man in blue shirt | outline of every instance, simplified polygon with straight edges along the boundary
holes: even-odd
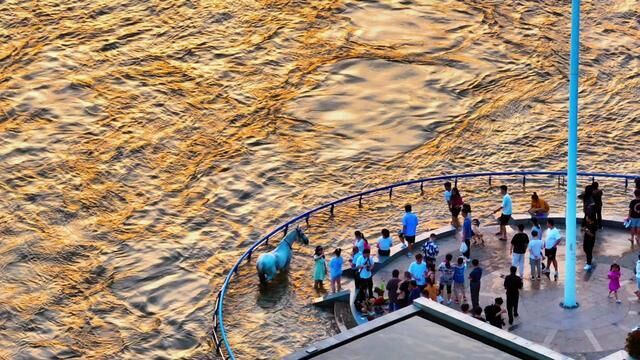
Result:
[[[405,213],[402,219],[403,230],[402,231],[404,238],[408,244],[408,252],[407,256],[411,258],[412,254],[413,245],[415,242],[418,223],[418,217],[412,212],[412,208],[410,204],[406,204],[405,207]]]
[[[494,211],[494,214],[500,211],[503,211],[499,219],[500,227],[500,232],[495,235],[500,235],[499,240],[503,241],[507,241],[507,236],[506,227],[510,220],[512,215],[512,201],[510,196],[508,193],[508,189],[506,185],[501,185],[500,189],[503,196],[502,204],[499,208]]]

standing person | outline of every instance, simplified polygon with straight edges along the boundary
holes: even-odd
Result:
[[[533,218],[531,219],[532,229],[531,228],[532,239],[533,239],[537,237],[538,240],[542,240],[542,232],[543,234],[541,227],[537,218]],[[533,236],[533,232],[537,232],[538,235],[537,236]]]
[[[466,266],[465,261],[463,257],[459,257],[457,260],[457,264],[453,265],[453,274],[454,300],[456,304],[460,303],[460,295],[462,295],[462,303],[467,303],[465,291],[465,274]]]
[[[381,236],[378,240],[377,243],[378,253],[378,257],[386,257],[390,256],[390,250],[392,246],[392,239],[390,235],[390,231],[385,228],[381,230]]]
[[[618,297],[617,293],[621,286],[620,283],[621,274],[620,267],[618,264],[615,263],[611,265],[609,273],[608,272],[609,283],[608,287],[609,291],[608,297],[610,298],[613,293],[616,303],[620,305],[621,301]]]
[[[557,250],[557,246],[561,239],[560,231],[556,228],[553,219],[547,219],[547,236],[545,242],[545,254],[544,254],[547,258],[547,267],[545,273],[549,278],[552,264],[555,270],[554,278],[557,282],[559,276],[557,259],[556,258]]]
[[[355,231],[354,236],[355,236],[354,245],[358,247],[360,253],[362,254],[365,249],[370,248],[369,244],[364,235],[361,231]]]
[[[341,255],[341,250],[342,249],[338,248],[334,250],[334,256],[329,263],[330,274],[331,288],[332,293],[341,292],[341,282],[342,268],[344,261]]]
[[[583,219],[581,225],[583,228],[586,223],[586,217],[589,215],[594,213],[595,206],[595,202],[593,196],[593,185],[587,185],[582,193],[577,197],[582,200],[583,204]]]
[[[436,285],[436,271],[435,264],[433,263],[429,264],[428,262],[427,266],[428,272],[427,270],[426,282],[431,284]]]
[[[354,279],[354,283],[356,291],[359,291],[360,287],[360,281],[359,272],[357,266],[358,261],[361,256],[362,258],[362,254],[359,252],[359,248],[357,246],[353,246],[351,258],[349,260]]]
[[[520,277],[524,278],[524,260],[526,251],[528,247],[529,239],[528,235],[524,231],[524,224],[518,224],[518,232],[513,237],[511,243],[510,252],[512,256],[512,266],[516,266],[519,271]]]
[[[531,206],[528,211],[531,216],[541,221],[545,221],[547,219],[550,209],[549,205],[545,200],[538,196],[537,192],[533,192],[531,199]]]
[[[453,187],[451,194],[451,199],[450,203],[451,209],[452,219],[454,219],[453,224],[454,227],[459,228],[460,225],[458,217],[464,205],[463,199],[457,187]]]
[[[410,293],[409,286],[411,281],[411,275],[412,274],[407,271],[404,272],[404,277],[401,283],[399,284],[398,303],[400,306],[400,308],[406,307],[409,303],[408,298],[409,300],[409,291]]]
[[[502,211],[501,215],[499,219],[500,227],[500,232],[495,234],[500,236],[499,240],[503,241],[507,241],[507,233],[506,228],[512,215],[512,200],[508,192],[508,188],[505,184],[500,186],[501,193],[503,196],[502,205],[494,211],[494,215],[500,211]]]
[[[519,290],[523,288],[523,282],[521,277],[516,274],[517,268],[514,266],[510,266],[510,275],[506,276],[504,283],[504,286],[506,290],[507,304],[507,308],[509,324],[512,325],[514,317],[518,317]]]
[[[597,226],[598,229],[602,229],[602,217],[603,201],[602,199],[603,195],[603,191],[599,188],[599,184],[596,180],[592,184],[593,193],[592,194],[594,202],[594,213]]]
[[[323,282],[325,278],[327,271],[327,266],[325,260],[324,250],[322,246],[317,246],[313,257],[314,261],[314,289],[319,290],[323,288]]]
[[[635,198],[630,202],[629,207],[629,211],[628,218],[631,235],[630,241],[632,246],[634,245],[634,237],[636,245],[640,245],[640,189],[636,189],[634,192]]]
[[[479,265],[479,259],[473,259],[471,263],[472,263],[473,268],[469,275],[470,292],[471,296],[472,308],[479,308],[479,294],[481,286],[482,269]]]
[[[531,280],[541,280],[542,262],[544,258],[542,250],[544,246],[543,241],[538,237],[538,233],[535,229],[532,232],[532,238],[528,245],[531,271]]]
[[[409,287],[410,291],[409,294],[409,304],[414,303],[412,302],[417,299],[422,296],[421,295],[422,291],[420,287],[417,285],[415,280],[411,280]]]
[[[440,272],[439,287],[440,295],[443,295],[443,291],[446,287],[447,297],[447,304],[451,304],[452,285],[453,279],[453,268],[451,264],[451,261],[453,257],[451,254],[446,254],[444,262],[439,265],[438,270]]]
[[[370,255],[370,249],[364,249],[363,256],[359,258],[357,264],[357,268],[359,273],[360,281],[360,289],[367,300],[373,297],[373,288],[372,273],[374,265],[373,260]]]
[[[584,233],[583,238],[583,249],[585,253],[586,257],[586,263],[583,270],[590,271],[592,268],[593,249],[595,244],[596,238],[596,234],[598,230],[598,225],[596,220],[591,216],[587,216],[586,221],[585,227],[583,229]]]
[[[447,207],[451,213],[452,218],[451,223],[451,225],[457,228],[459,226],[457,216],[458,215],[454,216],[452,209],[451,203],[452,191],[452,186],[450,182],[446,181],[444,184],[445,191],[444,192],[444,197],[446,204],[447,202]]]
[[[427,283],[423,291],[423,295],[428,298],[434,301],[437,301],[438,291],[438,289],[435,284],[428,280],[427,279]]]
[[[398,291],[400,282],[399,275],[399,270],[395,268],[392,272],[392,278],[386,282],[386,288],[388,293],[389,303],[389,312],[392,312],[396,310],[400,309],[398,301]]]
[[[408,270],[411,274],[413,280],[415,280],[417,285],[419,286],[422,291],[426,283],[426,276],[427,268],[426,264],[423,260],[423,255],[419,253],[415,255],[415,261],[410,264]]]
[[[436,234],[432,233],[427,241],[423,246],[423,253],[428,267],[431,264],[435,264],[436,258],[439,253],[439,247],[435,242],[436,238]]]
[[[469,210],[465,207],[462,211],[462,215],[464,219],[462,233],[462,239],[466,246],[466,250],[462,254],[467,260],[470,259],[471,239],[473,235],[471,218]]]
[[[492,325],[501,329],[504,324],[504,320],[502,318],[502,314],[505,313],[505,310],[501,308],[503,301],[502,297],[498,297],[494,299],[494,304],[488,306],[484,309],[486,320]]]
[[[412,255],[413,244],[415,243],[417,229],[418,223],[418,218],[412,211],[412,206],[408,203],[405,207],[405,213],[402,219],[403,228],[402,232],[406,241],[408,244],[408,257],[411,257]]]

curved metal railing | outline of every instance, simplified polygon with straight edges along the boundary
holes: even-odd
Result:
[[[424,183],[447,180],[453,180],[456,185],[459,179],[485,177],[489,177],[489,185],[491,185],[492,177],[503,176],[521,176],[523,185],[526,185],[527,176],[552,176],[557,177],[559,185],[564,185],[565,171],[513,171],[511,172],[488,172],[438,176],[402,182],[397,183],[351,195],[342,198],[319,206],[291,219],[273,230],[249,247],[236,262],[227,275],[216,297],[213,319],[213,336],[217,352],[224,360],[226,357],[221,346],[224,346],[229,359],[236,359],[227,338],[223,320],[224,311],[223,304],[226,293],[233,275],[237,273],[239,267],[243,261],[250,257],[259,246],[267,244],[270,238],[282,231],[286,234],[290,226],[304,220],[307,224],[312,215],[326,209],[333,215],[335,206],[356,199],[361,203],[364,196],[384,192],[388,192],[391,198],[394,189],[411,185],[419,184],[422,193]],[[585,177],[591,177],[593,182],[596,178],[605,178],[624,179],[626,189],[629,185],[629,180],[640,177],[640,175],[630,175],[603,173],[578,172],[578,176]]]

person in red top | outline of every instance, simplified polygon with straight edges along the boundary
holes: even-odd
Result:
[[[451,202],[450,200],[451,207],[451,211],[453,223],[451,224],[456,228],[460,228],[460,223],[458,217],[461,211],[464,204],[463,198],[462,198],[458,188],[453,186],[451,193]]]

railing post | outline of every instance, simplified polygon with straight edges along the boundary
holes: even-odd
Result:
[[[286,236],[288,232],[288,226],[290,225],[286,225],[284,229],[284,235]]]
[[[332,204],[330,208],[330,215],[333,216],[334,216],[334,205]]]
[[[492,185],[492,178],[493,177],[489,176],[488,183],[489,183],[489,187],[493,186]]]
[[[391,200],[392,196],[393,188],[390,188],[389,193],[389,197]]]
[[[308,228],[309,226],[309,216],[306,216],[305,218],[305,222]]]
[[[362,196],[360,196],[359,199],[359,205],[358,203],[359,208],[362,208]]]
[[[250,263],[251,262],[252,252],[253,251],[249,251],[247,258],[247,263]]]
[[[420,184],[420,192],[422,196],[424,194],[423,183],[422,181]]]
[[[523,176],[522,182],[522,186],[525,187],[526,187],[526,176]]]
[[[628,178],[625,178],[625,190],[628,189]]]
[[[592,176],[591,181],[592,185],[595,181],[595,177],[593,176]]]
[[[454,187],[457,187],[458,180],[457,176],[454,180]]]

